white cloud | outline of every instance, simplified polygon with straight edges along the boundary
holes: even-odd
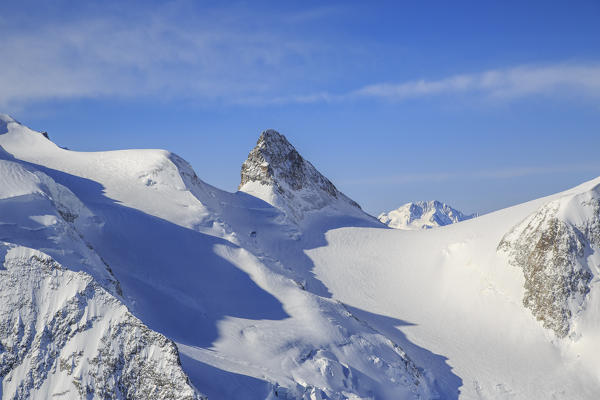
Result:
[[[137,9],[133,18],[108,15],[57,21],[42,21],[26,30],[18,24],[0,24],[0,107],[9,110],[32,101],[49,99],[144,96],[249,105],[325,103],[374,99],[398,101],[435,96],[471,95],[503,100],[535,95],[560,95],[572,93],[597,99],[600,95],[600,64],[562,64],[526,66],[455,75],[439,79],[428,79],[372,84],[345,91],[333,91],[331,83],[339,73],[340,65],[332,67],[330,61],[342,59],[352,51],[340,49],[340,44],[287,33],[286,24],[300,24],[321,19],[344,10],[328,7],[315,8],[294,14],[274,16],[271,20],[256,20],[256,12],[242,8],[210,10],[200,16],[175,2],[146,11]]]
[[[425,80],[411,81],[397,84],[389,83],[371,84],[346,94],[343,98],[362,98],[367,97],[400,100],[435,95],[469,93],[477,94],[499,99],[507,99],[533,95],[547,94],[574,93],[600,97],[600,64],[579,65],[575,64],[557,64],[542,66],[520,66],[512,68],[485,71],[480,73],[457,75],[438,80]]]
[[[600,169],[600,163],[593,164],[575,164],[543,166],[528,166],[476,171],[446,172],[407,173],[391,176],[364,178],[345,181],[340,182],[340,184],[349,185],[368,185],[395,184],[393,185],[421,182],[426,183],[446,182],[456,180],[507,179],[529,176],[542,175],[547,175],[561,173],[593,172],[597,173]]]
[[[319,103],[339,102],[366,99],[377,99],[389,101],[400,101],[426,97],[448,95],[446,96],[470,95],[482,98],[504,101],[523,97],[539,95],[558,96],[571,95],[584,96],[596,100],[600,97],[600,64],[573,64],[561,63],[552,65],[538,66],[525,65],[511,68],[490,70],[472,74],[460,74],[437,80],[417,80],[398,83],[379,83],[367,85],[355,90],[339,94],[323,91],[302,95],[293,95],[265,98],[257,96],[238,99],[237,102],[251,104]]]
[[[297,75],[301,67],[310,64],[316,53],[323,52],[323,45],[272,34],[277,29],[265,30],[255,29],[256,22],[242,9],[221,9],[199,16],[187,17],[186,10],[166,5],[161,9],[141,10],[134,20],[109,15],[53,22],[42,21],[33,29],[24,30],[14,23],[11,27],[0,25],[0,106],[5,107],[31,101],[58,98],[90,98],[102,96],[154,96],[198,99],[231,102],[254,95],[267,97],[281,88],[287,77]],[[315,18],[330,9],[316,9],[314,15],[299,15],[300,20]]]

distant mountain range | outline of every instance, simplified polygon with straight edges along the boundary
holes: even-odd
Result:
[[[446,204],[435,200],[431,201],[420,201],[407,203],[394,210],[379,215],[378,220],[392,228],[405,230],[426,229],[447,225],[476,217],[477,214],[466,215]]]

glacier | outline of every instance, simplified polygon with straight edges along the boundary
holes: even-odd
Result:
[[[327,399],[523,399],[540,398],[595,399],[600,391],[600,308],[598,284],[598,179],[561,193],[435,229],[395,230],[369,215],[303,158],[283,135],[273,130],[264,131],[242,166],[239,190],[231,194],[204,182],[184,159],[166,150],[126,150],[99,152],[76,152],[59,147],[42,134],[0,114],[0,373],[2,398]]]

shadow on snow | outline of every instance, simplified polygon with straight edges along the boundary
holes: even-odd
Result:
[[[41,166],[17,160],[21,163],[28,164],[52,177],[55,181],[69,188],[104,224],[101,228],[85,231],[85,238],[109,265],[122,287],[132,312],[152,329],[164,334],[172,340],[207,349],[218,337],[218,322],[227,317],[279,320],[289,317],[278,300],[260,287],[244,272],[231,262],[215,253],[216,245],[235,252],[241,248],[229,241],[186,228],[121,204],[105,196],[104,187],[97,182]],[[327,245],[326,231],[344,227],[383,227],[378,221],[355,217],[329,217],[310,221],[309,234],[302,234],[293,228],[276,222],[281,216],[280,211],[263,201],[245,193],[223,193],[230,201],[223,204],[223,217],[228,216],[232,230],[239,233],[241,245],[261,260],[266,266],[295,280],[303,288],[319,296],[331,298],[332,294],[314,274],[314,265],[305,250]],[[358,318],[402,347],[417,366],[426,366],[435,378],[434,384],[442,399],[457,400],[462,381],[447,363],[447,359],[413,343],[397,327],[413,325],[409,322],[345,306]],[[181,354],[183,365],[197,387],[206,394],[223,392],[223,385],[237,385],[242,392],[264,399],[271,385],[267,381],[223,370],[190,358]]]
[[[226,240],[183,227],[162,219],[122,205],[105,196],[103,186],[97,182],[34,164],[18,161],[26,165],[30,165],[52,177],[55,181],[69,188],[96,215],[102,220],[104,226],[84,232],[85,238],[108,264],[121,285],[132,311],[152,329],[162,333],[176,341],[187,342],[202,347],[210,346],[218,336],[217,322],[227,317],[280,320],[288,317],[279,301],[273,296],[259,287],[248,274],[226,259],[215,253],[215,247],[222,246],[225,250],[238,251],[239,247]],[[25,245],[32,243],[15,243]]]

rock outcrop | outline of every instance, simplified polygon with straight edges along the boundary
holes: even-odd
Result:
[[[598,267],[590,255],[600,250],[600,188],[596,187],[589,191],[564,197],[546,204],[515,227],[501,240],[497,250],[508,252],[510,263],[523,269],[525,279],[523,303],[546,328],[553,330],[558,337],[565,337],[572,331],[574,319],[585,305],[586,296],[589,292],[594,269]]]
[[[345,207],[347,206],[360,210],[360,206],[342,193],[308,161],[303,158],[284,136],[274,130],[266,130],[260,136],[256,146],[250,153],[241,170],[241,182],[238,189],[257,196],[277,207],[281,208],[287,215],[300,220],[305,212],[322,209],[334,205]]]
[[[19,399],[64,397],[99,399],[111,398],[136,399],[200,399],[181,367],[177,350],[172,342],[160,334],[152,331],[130,313],[120,301],[100,286],[87,273],[69,271],[43,252],[0,241],[0,253],[4,256],[0,273],[0,376],[4,398]]]

